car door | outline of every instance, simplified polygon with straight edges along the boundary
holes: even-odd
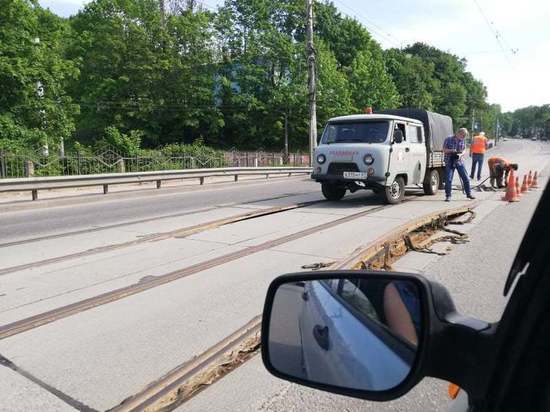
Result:
[[[401,130],[404,139],[400,143],[393,141],[393,131],[392,134],[392,147],[390,151],[390,160],[388,164],[388,171],[392,177],[401,174],[409,175],[410,166],[409,165],[409,154],[410,150],[406,134],[406,126],[405,122],[397,121],[393,121],[393,130]],[[409,179],[407,179],[407,184],[409,183]]]
[[[422,184],[424,179],[426,164],[426,150],[423,138],[422,128],[418,125],[410,123],[406,125],[406,132],[408,147],[411,152],[408,152],[409,184]]]

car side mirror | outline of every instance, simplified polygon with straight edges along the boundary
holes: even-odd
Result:
[[[471,352],[459,354],[476,346],[470,339],[491,327],[488,323],[464,317],[456,313],[450,296],[444,287],[417,275],[369,271],[324,271],[322,272],[285,275],[274,280],[269,288],[264,309],[262,325],[262,356],[265,367],[275,376],[307,386],[343,395],[379,401],[394,399],[406,393],[425,376],[434,376],[454,382],[468,391],[480,383],[480,377],[473,372],[471,376],[460,368],[478,359]]]
[[[399,144],[403,142],[404,138],[403,132],[399,129],[395,129],[393,135],[393,142],[397,144]]]

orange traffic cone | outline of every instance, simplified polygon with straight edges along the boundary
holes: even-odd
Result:
[[[518,198],[520,198],[522,194],[521,191],[519,183],[519,177],[516,177],[515,182],[516,193]]]
[[[532,183],[531,188],[536,188],[540,187],[538,185],[538,173],[539,172],[535,171]]]
[[[532,186],[532,174],[531,169],[528,174],[528,180],[527,185],[528,183],[528,188],[531,188]]]
[[[523,182],[521,188],[521,192],[522,194],[527,192],[528,190],[527,180],[527,176],[528,175],[524,174]]]
[[[501,198],[503,199],[502,200],[510,202],[515,202],[519,201],[519,200],[516,189],[515,178],[513,169],[512,168],[509,178],[505,196]]]

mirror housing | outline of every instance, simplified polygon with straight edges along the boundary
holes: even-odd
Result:
[[[487,371],[494,352],[493,345],[496,326],[476,319],[465,317],[457,313],[453,302],[446,288],[419,275],[372,271],[345,271],[321,271],[313,273],[309,272],[284,275],[275,279],[269,287],[264,307],[261,340],[262,356],[263,362],[268,371],[277,377],[306,386],[347,396],[376,401],[385,401],[395,399],[405,394],[426,376],[436,377],[450,381],[458,385],[467,392],[471,399],[475,399],[476,395],[481,393],[487,382],[489,372],[481,372],[480,365],[485,364]],[[383,280],[387,282],[398,281],[415,285],[417,291],[422,327],[418,337],[416,355],[410,366],[410,371],[393,387],[383,388],[379,387],[375,390],[361,388],[361,384],[351,385],[347,377],[337,383],[346,382],[343,386],[333,385],[328,378],[323,382],[303,376],[291,369],[285,371],[281,370],[281,363],[276,360],[270,348],[278,343],[272,337],[273,310],[277,292],[286,285],[303,288],[309,282],[342,280],[359,279],[367,281]],[[311,337],[316,342],[318,353],[331,350],[330,339],[333,333],[323,323],[311,328]],[[341,362],[328,357],[321,359],[330,365],[342,367]],[[305,290],[295,295],[306,301],[311,298]],[[290,312],[292,305],[284,305],[287,317]],[[305,359],[303,350],[308,350],[302,342],[302,359]],[[285,323],[279,330],[291,329]],[[352,344],[346,348],[351,353]],[[332,318],[340,317],[333,312]],[[290,323],[298,321],[290,318]],[[355,360],[348,365],[356,365]],[[358,368],[353,367],[355,375]],[[296,310],[296,319],[300,316]]]
[[[393,133],[393,143],[399,144],[403,142],[404,138],[403,133],[400,129],[395,129]]]

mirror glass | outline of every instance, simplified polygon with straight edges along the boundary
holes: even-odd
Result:
[[[411,370],[417,353],[417,345],[422,332],[423,321],[418,286],[412,281],[393,278],[369,278],[364,276],[352,278],[339,278],[286,283],[279,286],[275,295],[270,320],[268,343],[268,353],[272,366],[281,373],[312,382],[359,390],[382,391],[391,389],[403,382]]]
[[[394,132],[393,139],[394,143],[395,143],[399,144],[403,142],[403,132],[399,129],[395,129]]]

